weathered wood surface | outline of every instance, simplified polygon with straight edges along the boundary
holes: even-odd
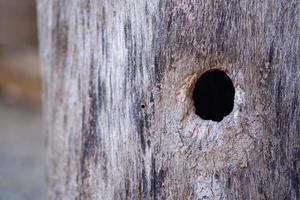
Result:
[[[199,199],[258,200],[262,199],[279,200],[300,199],[300,107],[299,91],[300,87],[300,4],[298,0],[281,0],[189,1],[129,0],[125,1],[87,0],[38,0],[40,47],[43,64],[44,86],[44,108],[49,150],[49,199]],[[191,97],[193,85],[200,73],[213,68],[223,69],[232,79],[236,92],[233,112],[220,122],[204,121],[195,115]]]

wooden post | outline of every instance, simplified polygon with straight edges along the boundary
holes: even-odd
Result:
[[[123,1],[107,0],[38,0],[40,49],[43,67],[44,89],[44,106],[45,126],[48,134],[49,186],[49,199],[98,199],[102,200],[137,199],[163,199],[258,200],[262,199],[279,200],[300,200],[300,96],[300,5],[298,0],[282,1],[275,0],[191,1],[127,0]],[[196,82],[203,73],[215,69],[225,72],[234,85],[233,111],[216,121],[202,119],[196,113],[193,95]]]

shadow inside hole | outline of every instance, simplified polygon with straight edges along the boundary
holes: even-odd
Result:
[[[197,81],[193,93],[193,97],[194,105],[196,110],[195,113],[201,118],[205,120],[210,120],[220,122],[226,116],[232,112],[234,104],[235,89],[231,80],[228,75],[224,72],[219,70],[210,70],[201,75]]]

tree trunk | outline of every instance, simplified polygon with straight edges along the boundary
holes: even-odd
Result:
[[[44,89],[44,106],[45,126],[48,134],[49,186],[49,199],[98,199],[102,200],[135,199],[163,199],[258,200],[262,199],[279,200],[300,200],[300,97],[300,5],[298,0],[283,1],[279,0],[191,1],[128,0],[124,1],[94,0],[38,0],[40,48],[43,67]],[[212,69],[224,71],[231,79],[235,88],[234,105],[232,112],[220,121],[204,120],[195,113],[193,91],[197,80],[205,72]]]

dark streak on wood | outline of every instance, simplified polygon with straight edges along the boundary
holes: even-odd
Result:
[[[166,195],[165,195],[163,186],[165,175],[166,177],[166,173],[163,169],[157,170],[157,169],[155,165],[155,158],[152,157],[151,170],[151,189],[150,191],[152,199],[156,200],[159,199],[166,199]]]

